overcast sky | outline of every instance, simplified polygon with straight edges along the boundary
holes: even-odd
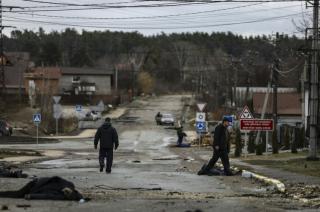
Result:
[[[143,5],[152,5],[159,4],[158,2],[153,2],[145,3],[132,0],[46,0],[47,2],[58,3],[83,4],[100,4],[104,3],[112,7],[117,6],[121,8],[108,8],[92,5],[80,7],[78,5],[72,6],[59,5],[28,2],[28,0],[3,0],[3,6],[18,6],[23,8],[12,9],[12,11],[5,9],[3,21],[3,25],[15,26],[18,30],[27,29],[37,31],[40,26],[48,32],[54,30],[61,31],[68,27],[75,28],[81,32],[84,29],[89,31],[96,30],[129,31],[138,31],[146,35],[151,35],[160,33],[185,32],[191,32],[198,31],[205,32],[230,31],[237,34],[249,35],[266,34],[270,35],[276,32],[285,33],[291,35],[296,34],[297,30],[292,21],[299,23],[305,17],[311,14],[311,9],[305,10],[305,2],[267,3],[230,3],[225,2],[219,3],[195,4],[169,6],[130,8],[130,6]],[[9,34],[12,29],[6,28],[4,33]],[[174,4],[169,2],[160,4]]]

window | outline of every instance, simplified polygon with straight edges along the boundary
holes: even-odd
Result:
[[[75,83],[81,82],[80,81],[80,77],[78,76],[73,76],[72,82]]]

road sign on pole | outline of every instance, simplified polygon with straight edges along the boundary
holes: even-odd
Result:
[[[38,142],[39,140],[39,132],[38,134],[39,129],[39,125],[41,122],[41,114],[39,113],[35,114],[33,116],[33,122],[36,124],[37,128],[37,132],[36,136],[37,144],[40,142]]]
[[[247,106],[245,106],[242,111],[240,115],[240,119],[254,119],[253,115],[252,114]]]
[[[56,136],[58,136],[58,121],[62,115],[63,111],[62,107],[61,105],[56,103],[56,104],[53,105],[53,116],[56,120]]]
[[[207,104],[208,103],[197,103],[198,110],[201,112],[203,111]]]
[[[206,114],[201,112],[197,112],[196,115],[196,122],[205,122],[206,120]]]
[[[61,96],[53,96],[53,99],[56,105],[57,104],[60,102],[61,98]]]
[[[39,124],[41,121],[41,114],[39,113],[35,114],[33,116],[33,121],[35,124]]]
[[[205,132],[206,132],[206,127],[207,129],[206,124],[206,122],[196,122],[196,130],[198,133]]]
[[[273,131],[273,126],[274,124],[272,119],[241,119],[240,122],[240,128],[241,130],[258,131]]]

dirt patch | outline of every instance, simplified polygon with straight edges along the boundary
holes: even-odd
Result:
[[[26,156],[42,156],[41,153],[33,150],[15,150],[5,149],[1,149],[0,152],[0,159],[6,158],[9,157]]]
[[[0,144],[35,144],[37,141],[37,139],[33,137],[21,136],[4,136],[6,137],[1,137]],[[39,137],[38,142],[42,144],[53,143],[59,143],[60,141],[56,139],[44,138],[40,138]]]

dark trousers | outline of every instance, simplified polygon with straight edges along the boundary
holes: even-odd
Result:
[[[213,168],[215,164],[218,160],[220,158],[224,167],[224,170],[225,174],[229,174],[231,173],[230,169],[230,165],[229,161],[228,152],[223,150],[214,150],[213,155],[208,164],[206,168],[207,172],[208,171]]]
[[[113,161],[113,149],[111,148],[100,148],[99,153],[99,161],[100,167],[104,167],[104,162],[106,157],[106,171],[111,171],[111,169]]]
[[[177,144],[178,146],[182,144],[183,140],[183,137],[178,137]]]

